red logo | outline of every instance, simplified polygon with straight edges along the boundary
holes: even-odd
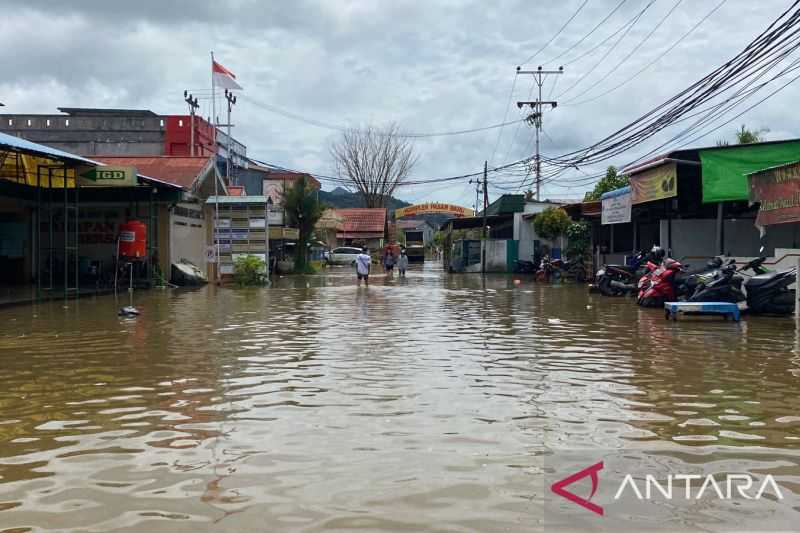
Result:
[[[551,485],[551,491],[601,516],[605,513],[602,507],[589,501],[595,494],[599,485],[599,481],[598,472],[603,469],[603,462],[601,461],[561,480]],[[565,487],[587,476],[591,476],[592,488],[591,493],[587,499],[582,498],[566,490]]]

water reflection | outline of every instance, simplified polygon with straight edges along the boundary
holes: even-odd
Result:
[[[800,420],[796,390],[800,367],[793,321],[753,318],[739,324],[716,322],[666,322],[658,311],[643,310],[622,299],[605,299],[568,284],[544,286],[520,276],[446,276],[432,264],[413,267],[406,280],[375,275],[369,288],[357,288],[350,268],[331,269],[321,276],[275,278],[273,290],[154,291],[135,295],[143,314],[135,320],[119,319],[114,297],[0,310],[0,344],[5,386],[0,392],[0,526],[7,528],[174,530],[324,530],[328,529],[409,530],[457,528],[482,531],[535,529],[542,526],[543,462],[552,451],[565,448],[658,449],[684,462],[697,462],[732,449],[741,468],[768,468],[765,457],[786,460],[782,476],[796,484]]]

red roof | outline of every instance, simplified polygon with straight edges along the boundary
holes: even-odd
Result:
[[[346,209],[336,209],[335,212],[344,219],[343,229],[343,233],[379,233],[383,235],[385,227],[387,212],[386,208],[348,208]]]
[[[136,168],[139,174],[161,180],[190,189],[203,170],[209,162],[210,157],[152,156],[93,156],[93,159],[110,165],[132,166]]]

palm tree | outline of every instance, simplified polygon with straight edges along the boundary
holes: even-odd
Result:
[[[308,249],[315,226],[325,210],[325,206],[319,202],[315,189],[310,184],[306,176],[302,175],[294,181],[293,185],[283,192],[282,203],[290,224],[298,228],[298,239],[295,254],[295,272],[304,273],[309,270],[308,261]]]

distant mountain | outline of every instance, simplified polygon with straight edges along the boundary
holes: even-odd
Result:
[[[319,190],[319,200],[336,208],[354,208],[365,207],[363,199],[361,195],[357,193],[353,193],[341,187],[337,187],[331,191]],[[403,207],[409,206],[410,204],[401,200],[391,197],[387,206],[390,211]]]

